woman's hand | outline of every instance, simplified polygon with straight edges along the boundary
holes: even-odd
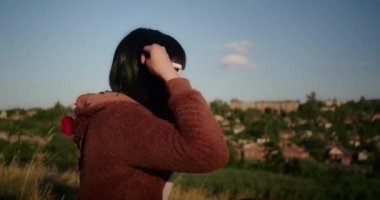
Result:
[[[169,56],[166,51],[165,47],[161,46],[157,44],[151,44],[153,45],[148,45],[143,48],[143,50],[150,56],[148,57],[143,54],[141,56],[141,63],[146,65],[152,74],[160,78],[165,81],[168,81],[174,78],[176,78],[180,77],[179,73],[174,69],[173,64],[169,57]]]

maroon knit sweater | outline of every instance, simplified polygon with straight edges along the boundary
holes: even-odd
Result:
[[[81,144],[81,166],[79,199],[128,199],[132,200],[145,199],[154,199],[161,200],[163,187],[171,172],[209,172],[225,165],[228,160],[228,152],[222,136],[222,132],[202,95],[197,91],[192,89],[187,79],[177,78],[167,82],[167,88],[170,96],[168,104],[175,120],[175,125],[157,117],[140,104],[133,101],[119,101],[103,103],[87,108],[80,107],[76,109],[77,119],[75,123],[75,140]]]

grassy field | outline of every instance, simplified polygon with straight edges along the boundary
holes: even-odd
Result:
[[[380,177],[368,170],[365,174],[355,168],[316,162],[312,160],[294,160],[274,165],[265,163],[248,163],[244,165],[221,169],[211,173],[201,174],[185,174],[177,173],[174,180],[174,186],[170,196],[170,200],[184,200],[188,199],[207,200],[261,199],[278,200],[319,200],[332,199],[336,200],[377,199],[380,195]],[[59,136],[53,137],[49,133],[46,137],[47,142],[33,147],[33,153],[29,155],[31,148],[25,148],[27,143],[20,142],[6,145],[0,157],[0,200],[24,200],[55,199],[68,200],[77,198],[79,182],[78,173],[75,169],[76,154],[66,147],[66,142],[72,142]],[[14,152],[13,157],[5,156],[6,152]],[[52,154],[46,149],[57,149],[56,153]]]
[[[274,173],[266,170],[228,169],[222,169],[212,173],[206,174],[178,174],[176,180],[176,186],[180,191],[173,191],[173,199],[180,199],[181,196],[188,196],[185,194],[192,194],[201,197],[196,199],[279,199],[284,200],[289,199],[306,199],[310,200],[329,199],[377,199],[380,194],[380,180],[367,177],[342,174],[331,174],[326,176],[314,177],[304,177]]]
[[[230,169],[226,168],[207,174],[176,174],[174,187],[170,196],[170,200],[203,199],[215,200],[218,199],[271,199],[275,200],[279,199],[283,200],[290,199],[309,199],[313,200],[324,199],[377,199],[380,194],[380,181],[368,178],[348,177],[321,177],[317,179],[278,174],[264,170]],[[44,166],[44,155],[36,154],[30,163],[20,166],[14,161],[8,165],[0,162],[0,199],[30,199],[34,200],[43,199],[76,199],[79,182],[77,172],[72,170],[64,172]]]

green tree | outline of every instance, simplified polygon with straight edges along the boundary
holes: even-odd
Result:
[[[260,130],[260,125],[257,129],[256,124],[258,122],[261,117],[261,113],[259,110],[250,108],[243,112],[242,113],[239,118],[241,122],[245,127],[245,132],[251,135],[256,137],[260,136],[265,132],[263,131],[258,131],[259,128]]]
[[[325,150],[326,144],[321,138],[316,136],[313,136],[309,138],[305,138],[299,141],[297,144],[305,148],[315,160],[319,161],[323,161],[325,158]]]
[[[315,92],[311,92],[308,96],[307,94],[307,99],[305,103],[300,105],[299,111],[302,117],[303,117],[311,121],[315,121],[315,119],[319,116],[320,116],[321,111],[320,109],[322,105],[322,102],[318,101],[316,97],[316,93]]]
[[[228,112],[230,112],[231,111],[229,105],[225,102],[221,100],[217,100],[219,99],[215,100],[211,102],[210,103],[210,108],[212,112],[216,115],[226,116]]]
[[[12,163],[11,162],[16,154],[17,154],[18,148],[16,143],[11,143],[13,144],[9,144],[2,148],[3,157],[6,164]]]
[[[234,147],[231,142],[227,142],[227,145],[229,153],[229,160],[227,164],[227,166],[233,167],[237,165],[239,161],[238,156],[239,156],[238,153]]]

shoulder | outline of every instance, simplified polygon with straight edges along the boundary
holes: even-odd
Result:
[[[157,119],[158,118],[154,115],[146,108],[142,105],[136,102],[122,101],[117,101],[109,104],[106,109],[104,109],[100,112],[98,114],[97,118],[103,121],[108,124],[111,123],[115,126],[124,126],[128,125],[129,126],[132,124],[138,124],[138,122],[143,121],[153,121]]]
[[[136,102],[124,101],[114,101],[116,102],[109,103],[109,104],[106,109],[105,108],[102,112],[102,114],[109,114],[115,116],[127,116],[141,114],[145,115],[149,115],[150,113],[150,111],[142,105]]]

